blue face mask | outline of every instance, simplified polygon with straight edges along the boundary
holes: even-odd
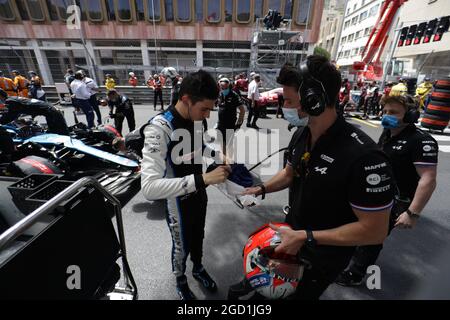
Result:
[[[226,89],[223,89],[222,91],[225,97],[226,96],[230,93],[230,88]]]
[[[298,127],[304,127],[308,125],[309,118],[307,117],[301,118],[299,117],[297,109],[293,108],[282,108],[283,114],[284,114],[284,118],[292,125]]]
[[[400,123],[397,117],[390,115],[384,115],[381,122],[382,126],[386,129],[395,129],[400,127]]]

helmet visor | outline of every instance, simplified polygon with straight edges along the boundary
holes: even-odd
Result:
[[[296,257],[291,255],[281,254],[276,254],[274,251],[274,247],[268,247],[261,250],[258,255],[255,259],[255,262],[261,269],[270,274],[278,277],[285,281],[294,282],[300,281],[303,275],[304,268],[304,264],[298,261]]]

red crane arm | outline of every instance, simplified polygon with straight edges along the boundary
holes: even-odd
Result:
[[[397,12],[402,5],[409,0],[386,0],[382,5],[379,16],[376,22],[374,27],[371,32],[365,47],[362,53],[362,62],[354,62],[354,70],[363,70],[365,66],[371,63],[376,55],[377,55],[376,63],[378,63],[384,49],[392,23],[395,17]]]

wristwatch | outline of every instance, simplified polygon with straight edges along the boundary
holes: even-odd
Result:
[[[256,186],[261,188],[261,193],[262,191],[261,196],[263,201],[265,198],[266,193],[266,189],[263,183],[262,184],[258,184],[260,185]]]
[[[307,234],[307,238],[305,242],[305,245],[310,248],[315,248],[317,244],[317,242],[313,235],[313,232],[310,230],[305,230],[306,234]]]
[[[407,209],[406,211],[409,216],[410,217],[414,219],[416,219],[420,218],[420,215],[412,212],[412,211],[409,210],[411,209]]]

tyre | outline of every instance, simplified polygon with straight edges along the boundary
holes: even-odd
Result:
[[[436,100],[431,100],[428,105],[426,109],[426,114],[431,115],[439,117],[443,119],[450,119],[450,103],[440,101]]]
[[[421,125],[422,127],[434,130],[443,130],[447,127],[449,120],[450,119],[443,118],[438,116],[432,115],[425,113],[422,118]]]
[[[443,78],[445,79],[440,79],[436,81],[435,88],[438,89],[450,90],[450,78]]]
[[[432,92],[431,97],[431,99],[435,100],[442,101],[450,103],[450,90],[440,89],[436,89]]]

